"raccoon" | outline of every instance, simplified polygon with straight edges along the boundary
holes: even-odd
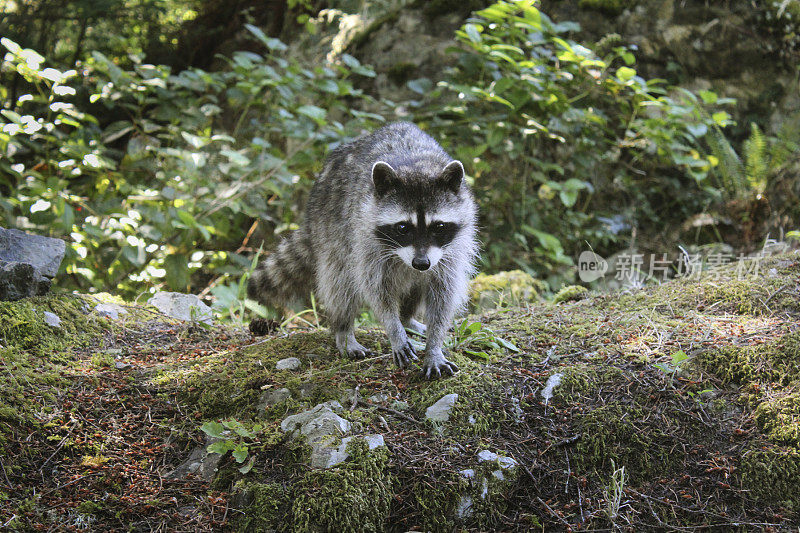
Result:
[[[294,299],[307,297],[312,290],[325,310],[340,353],[363,358],[371,353],[354,338],[354,320],[364,304],[369,306],[388,334],[395,363],[402,369],[418,359],[405,328],[426,336],[426,353],[422,372],[429,378],[457,372],[459,368],[445,357],[442,345],[455,314],[467,304],[468,285],[478,253],[476,237],[477,206],[465,179],[464,166],[445,152],[437,142],[411,123],[391,123],[330,153],[307,201],[304,225],[279,244],[276,251],[258,266],[248,281],[248,297],[268,305],[282,304]],[[424,308],[426,326],[415,319]]]

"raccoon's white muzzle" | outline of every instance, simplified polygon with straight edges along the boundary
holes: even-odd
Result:
[[[436,266],[443,256],[443,251],[441,248],[434,246],[429,247],[425,250],[418,251],[412,246],[405,246],[395,250],[395,252],[406,265],[417,270],[422,271],[430,270]]]

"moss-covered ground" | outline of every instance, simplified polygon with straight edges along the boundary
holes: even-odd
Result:
[[[109,530],[356,531],[625,530],[738,531],[790,529],[800,521],[800,256],[785,255],[763,260],[756,275],[729,270],[622,294],[599,295],[500,309],[471,319],[484,325],[480,333],[459,337],[451,354],[462,372],[435,382],[393,367],[384,335],[377,329],[358,330],[358,338],[379,355],[358,361],[340,357],[325,329],[280,331],[258,339],[217,325],[210,330],[160,321],[142,309],[120,324],[82,313],[82,297],[65,296],[0,306],[0,316],[18,318],[0,323],[2,362],[0,409],[0,525],[13,530]],[[349,445],[350,459],[328,471],[308,466],[308,446],[285,438],[277,427],[284,417],[329,400],[339,400],[355,434],[382,433],[387,446],[369,452],[358,439]],[[199,428],[204,421],[233,418],[260,430],[245,440],[252,468],[244,474],[230,453],[223,457],[213,478],[168,475],[206,440]],[[448,422],[426,422],[425,408],[450,392],[460,395]],[[67,328],[54,332],[40,327],[35,314],[45,307],[59,309]],[[477,462],[482,449],[513,459],[519,465],[498,476],[499,462]],[[276,361],[295,356],[303,363],[298,370],[275,370]],[[541,392],[558,374],[561,380],[546,399]],[[267,398],[283,387],[291,392],[270,403]],[[460,471],[474,469],[471,479]]]

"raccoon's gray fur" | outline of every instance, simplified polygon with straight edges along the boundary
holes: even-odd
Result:
[[[446,359],[442,346],[452,319],[468,300],[468,281],[473,272],[478,248],[476,240],[476,205],[464,178],[463,164],[454,160],[429,136],[411,123],[393,123],[332,151],[309,196],[304,226],[287,238],[253,273],[248,284],[248,296],[265,304],[281,304],[296,298],[305,298],[313,290],[326,312],[340,352],[361,358],[370,352],[355,340],[353,323],[362,306],[367,303],[387,330],[396,364],[403,368],[417,357],[403,326],[425,334],[426,327],[413,318],[424,307],[427,326],[427,342],[423,370],[428,377],[457,372],[457,366]]]

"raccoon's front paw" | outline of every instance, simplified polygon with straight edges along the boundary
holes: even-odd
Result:
[[[427,379],[438,378],[444,375],[453,375],[459,371],[458,366],[446,359],[441,351],[437,353],[429,354],[424,360],[422,372]]]
[[[367,357],[372,356],[372,352],[368,349],[363,346],[359,345],[356,347],[349,347],[347,350],[347,356],[354,359],[362,359]]]
[[[405,325],[405,326],[412,334],[416,334],[420,336],[425,336],[427,328],[426,325],[414,319],[410,319]]]
[[[401,369],[411,365],[411,361],[419,360],[411,343],[407,340],[405,343],[397,348],[393,348],[393,356],[395,364]]]
[[[372,355],[371,351],[356,341],[354,335],[345,333],[346,334],[337,334],[336,341],[337,347],[342,355],[355,359],[362,359]]]

